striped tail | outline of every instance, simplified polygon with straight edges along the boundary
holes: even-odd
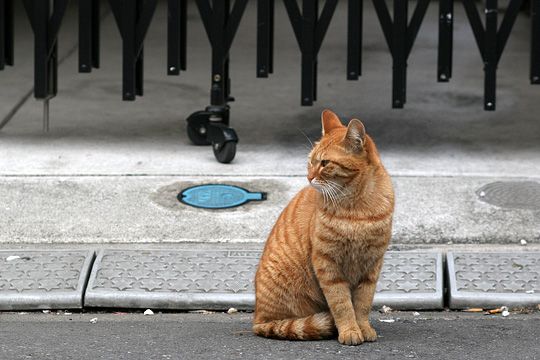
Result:
[[[294,340],[319,340],[334,337],[336,332],[333,318],[329,312],[322,312],[302,318],[295,318],[280,320],[275,320],[264,323],[254,324],[253,329],[254,333],[259,336],[271,338]]]

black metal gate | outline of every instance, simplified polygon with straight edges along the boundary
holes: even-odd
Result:
[[[211,145],[218,161],[226,163],[234,159],[238,138],[235,131],[229,125],[230,102],[235,99],[230,96],[229,51],[249,0],[195,0],[212,49],[212,62],[209,106],[190,115],[187,120],[188,137],[196,145]],[[22,0],[34,34],[34,97],[44,101],[44,130],[48,132],[48,101],[57,94],[58,34],[69,0]],[[310,107],[317,99],[317,56],[339,0],[283,0],[290,21],[301,53],[301,105]],[[406,102],[407,61],[429,5],[435,1],[417,0],[412,15],[408,14],[409,0],[392,0],[392,13],[385,0],[372,0],[392,58],[392,108],[403,108]],[[476,0],[461,0],[464,7],[484,64],[484,109],[491,111],[496,109],[496,69],[516,18],[525,0],[510,0],[499,25],[499,9],[497,0],[484,0],[485,22],[482,21]],[[122,100],[132,101],[143,95],[144,39],[157,5],[157,0],[108,0],[122,39],[123,65]],[[100,0],[79,0],[79,72],[90,72],[95,68],[99,68]],[[167,75],[178,75],[187,68],[186,59],[187,0],[168,0]],[[265,78],[273,73],[274,23],[274,0],[257,0],[257,77]],[[439,31],[437,77],[438,82],[448,82],[452,76],[452,57],[454,0],[439,0]],[[362,24],[363,0],[348,0],[348,39],[346,76],[348,80],[357,80],[362,73]],[[0,0],[0,69],[14,65],[13,49],[14,45],[13,0]],[[540,0],[530,0],[531,28],[530,84],[540,84]]]

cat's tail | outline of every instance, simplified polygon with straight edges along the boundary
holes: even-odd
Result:
[[[254,333],[259,336],[271,338],[294,340],[319,340],[335,336],[336,330],[333,318],[329,312],[321,312],[302,318],[295,318],[279,320],[275,320],[263,323],[254,324],[253,329]]]

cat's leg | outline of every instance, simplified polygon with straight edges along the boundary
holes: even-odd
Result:
[[[369,319],[369,315],[371,310],[377,282],[380,270],[382,265],[382,261],[379,261],[370,274],[364,279],[359,284],[353,291],[353,300],[356,317],[356,320],[362,332],[365,341],[377,341],[377,333],[370,324]]]
[[[360,345],[364,340],[361,330],[356,320],[352,300],[349,282],[344,277],[341,270],[336,262],[326,253],[314,251],[312,260],[315,272],[320,286],[322,290],[338,331],[338,341],[343,344],[348,345]]]

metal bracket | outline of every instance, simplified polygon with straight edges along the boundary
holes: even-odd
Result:
[[[229,51],[247,4],[247,0],[236,0],[230,11],[230,0],[213,0],[211,5],[210,0],[196,0],[197,5],[212,48],[212,68],[211,105],[222,106],[235,99],[230,97],[229,60]]]
[[[462,1],[472,29],[481,55],[484,62],[485,81],[484,82],[484,109],[492,111],[495,110],[496,96],[496,69],[512,28],[514,24],[521,7],[523,0],[510,0],[499,29],[497,22],[498,11],[497,0],[486,0],[485,11],[486,19],[484,28],[475,3],[470,1]]]
[[[406,102],[406,73],[407,61],[420,27],[429,5],[430,0],[418,0],[410,21],[408,19],[408,0],[394,0],[394,17],[392,22],[388,8],[384,0],[372,0],[387,43],[393,58],[393,85],[392,108],[402,108]]]
[[[57,92],[57,63],[58,59],[57,48],[57,39],[62,19],[65,13],[69,0],[54,0],[51,2],[48,0],[22,0],[34,33],[35,41],[34,55],[35,59],[34,88],[34,96],[38,99],[49,99],[55,96]]]
[[[295,36],[302,54],[302,79],[301,106],[311,106],[317,98],[317,56],[322,44],[325,35],[337,5],[337,0],[326,0],[322,11],[319,17],[318,12],[318,1],[306,0],[302,0],[302,13],[296,0],[283,0],[294,31]]]
[[[109,0],[110,5],[122,38],[123,48],[123,100],[135,100],[136,95],[143,96],[143,42],[157,5],[157,0],[138,0],[134,1],[126,0]]]
[[[100,28],[99,30],[100,16],[100,0],[79,0],[79,73],[88,73],[92,71],[92,68],[99,68]]]
[[[274,0],[258,0],[257,17],[257,77],[262,78],[267,78],[269,74],[273,73],[273,58],[274,36]]]
[[[6,65],[13,66],[14,62],[14,25],[13,0],[0,0],[0,70],[3,70]]]
[[[44,100],[43,115],[43,132],[49,132],[49,100],[57,94],[58,68],[58,34],[69,0],[23,0],[23,4],[27,13],[32,28],[34,33],[34,98]]]
[[[167,29],[168,33],[167,38],[168,43],[167,52],[167,75],[179,75],[181,70],[186,70],[187,22],[187,0],[168,0],[168,20]]]

